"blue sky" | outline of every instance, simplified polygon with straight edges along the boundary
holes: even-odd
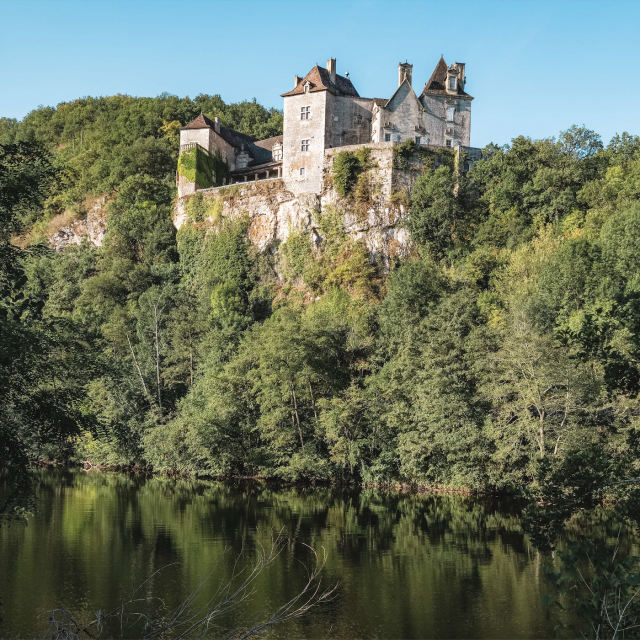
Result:
[[[294,74],[305,75],[315,63],[325,64],[328,57],[337,57],[338,74],[347,71],[362,97],[390,97],[397,84],[397,63],[406,59],[413,64],[414,87],[422,88],[442,53],[449,64],[455,61],[467,63],[467,91],[473,95],[471,142],[474,147],[493,142],[504,144],[520,133],[535,138],[552,136],[574,124],[584,124],[600,133],[606,143],[616,132],[640,133],[640,72],[638,46],[639,0],[455,1],[299,0],[224,0],[172,0],[0,0],[0,116],[20,118],[39,105],[53,105],[83,96],[121,93],[152,97],[164,91],[181,96],[218,92],[226,102],[255,98],[267,106],[282,107],[280,94],[292,88]]]

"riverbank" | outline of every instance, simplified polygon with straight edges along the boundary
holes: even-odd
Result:
[[[386,492],[411,493],[440,493],[476,496],[501,496],[517,498],[518,494],[514,492],[487,489],[483,491],[466,488],[432,486],[419,483],[367,483],[359,484],[352,482],[310,480],[286,481],[280,478],[261,476],[243,476],[239,475],[219,476],[197,476],[186,473],[155,472],[153,468],[139,465],[110,465],[95,464],[87,460],[79,462],[73,461],[60,462],[55,460],[42,459],[31,462],[35,466],[53,468],[76,468],[104,472],[113,472],[129,474],[140,474],[152,477],[154,476],[173,479],[186,478],[207,481],[223,482],[228,481],[255,481],[278,487],[314,486],[330,488],[363,489],[369,489]]]

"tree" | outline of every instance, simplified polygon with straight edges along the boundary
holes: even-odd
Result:
[[[440,261],[454,245],[466,239],[466,231],[464,227],[466,187],[465,179],[460,179],[460,185],[454,171],[445,165],[432,172],[424,173],[415,183],[411,195],[409,214],[406,225],[414,241],[427,249],[428,253]]]
[[[496,444],[496,451],[493,455],[494,461],[502,471],[502,482],[523,483],[533,478],[536,459],[541,459],[548,455],[558,456],[579,442],[581,428],[589,418],[590,402],[598,398],[602,382],[597,371],[570,358],[562,346],[554,344],[551,338],[539,333],[524,314],[515,312],[505,325],[501,344],[498,350],[488,354],[490,366],[482,392],[493,404],[493,421],[488,430]]]
[[[42,321],[41,304],[25,295],[25,262],[30,252],[20,250],[8,243],[10,233],[20,228],[20,215],[29,208],[41,204],[51,180],[55,174],[45,153],[37,146],[30,143],[21,143],[14,145],[0,145],[0,387],[2,394],[0,405],[0,465],[8,477],[10,493],[0,506],[0,521],[22,516],[34,503],[28,467],[29,459],[41,453],[44,447],[51,446],[63,451],[69,437],[77,433],[80,414],[78,402],[83,393],[79,379],[87,363],[66,322],[52,320]]]

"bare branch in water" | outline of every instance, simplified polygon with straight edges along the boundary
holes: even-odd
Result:
[[[216,624],[217,619],[239,606],[255,593],[255,581],[262,572],[273,564],[282,551],[284,543],[281,532],[273,539],[268,552],[260,545],[250,566],[241,567],[244,549],[235,559],[230,580],[220,584],[214,595],[203,606],[194,607],[195,600],[212,577],[222,561],[231,551],[227,549],[207,576],[203,578],[198,586],[181,604],[164,616],[157,618],[150,617],[138,610],[142,603],[148,603],[155,600],[165,604],[159,598],[138,596],[141,589],[156,575],[167,566],[155,572],[134,590],[129,600],[120,604],[116,609],[108,613],[97,611],[94,620],[85,625],[79,624],[68,609],[61,607],[49,612],[49,628],[44,640],[80,640],[99,638],[108,620],[116,620],[120,622],[121,633],[133,624],[144,621],[145,625],[141,635],[142,640],[166,639],[177,640],[198,639],[212,636],[221,629]],[[313,608],[328,602],[335,596],[337,585],[322,590],[321,574],[326,562],[326,551],[322,548],[322,557],[310,546],[304,545],[313,553],[313,566],[307,566],[307,582],[299,593],[265,620],[223,632],[225,640],[242,640],[257,635],[269,627],[303,616]]]

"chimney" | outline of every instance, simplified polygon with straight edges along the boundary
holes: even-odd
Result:
[[[412,84],[412,69],[413,65],[406,62],[404,63],[399,63],[398,68],[398,85],[399,87],[406,78],[410,85]]]
[[[463,91],[466,80],[465,73],[465,63],[461,63],[455,62],[454,67],[458,69],[458,85]]]
[[[336,80],[336,59],[334,58],[330,58],[327,62],[327,67],[326,67],[330,74],[330,78],[331,82],[335,84]]]
[[[296,88],[300,83],[302,79],[297,75],[295,75],[294,78],[294,88]]]
[[[220,119],[217,115],[214,119],[214,126],[216,133],[220,134]]]

